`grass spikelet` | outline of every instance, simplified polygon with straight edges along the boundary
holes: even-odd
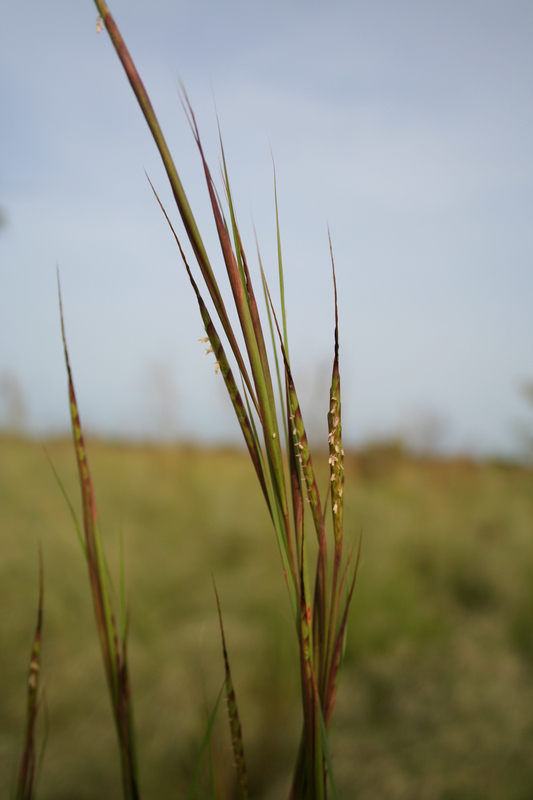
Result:
[[[97,627],[118,738],[121,764],[123,792],[125,800],[136,800],[139,796],[131,694],[127,663],[127,639],[128,625],[124,625],[124,636],[120,639],[112,607],[112,597],[99,529],[98,515],[90,470],[74,388],[66,340],[60,289],[59,292],[61,326],[68,379],[68,386],[72,429],[82,497],[84,542]]]
[[[324,523],[319,492],[313,467],[311,454],[299,402],[290,367],[287,354],[264,275],[262,274],[263,282],[278,334],[285,368],[288,415],[290,426],[289,441],[294,449],[294,454],[299,465],[298,473],[303,472],[305,479],[308,500],[310,504],[319,544],[320,551],[325,551],[325,542]]]
[[[324,674],[323,692],[328,678],[328,674],[333,656],[332,649],[338,618],[340,600],[339,579],[342,561],[343,543],[344,497],[344,452],[342,444],[341,401],[339,359],[338,312],[336,280],[331,240],[328,230],[332,270],[334,293],[335,327],[334,336],[334,359],[330,392],[330,404],[328,414],[328,440],[332,520],[334,539],[334,556],[331,598],[331,603],[326,662],[328,667]]]
[[[293,502],[300,503],[301,486],[300,475],[304,475],[307,498],[310,505],[319,547],[316,576],[313,624],[314,624],[314,662],[319,675],[323,672],[325,652],[320,644],[327,639],[326,625],[328,597],[327,592],[327,547],[323,513],[308,440],[298,398],[286,352],[266,281],[263,274],[263,280],[278,333],[285,369],[288,416],[290,426],[289,440],[292,444],[291,462],[296,468],[296,475],[293,474]],[[300,548],[299,552],[304,556],[305,548]],[[299,485],[296,491],[295,479]],[[298,517],[297,510],[294,515]]]
[[[340,558],[342,554],[343,528],[344,455],[342,444],[341,405],[339,357],[338,316],[336,279],[330,238],[330,245],[334,291],[335,327],[334,359],[330,392],[330,406],[328,414],[328,434],[332,513],[335,547],[335,556],[340,566]]]
[[[241,796],[242,800],[248,800],[247,774],[244,751],[242,732],[231,674],[225,639],[221,608],[216,585],[213,578],[213,582],[217,605],[220,626],[225,668],[225,689],[232,745]]]
[[[39,702],[38,694],[41,658],[41,646],[44,590],[43,581],[43,565],[42,552],[39,550],[39,596],[37,622],[32,645],[27,691],[27,706],[24,745],[19,771],[16,791],[14,796],[16,800],[31,800],[34,796],[34,790],[36,774],[35,733]]]

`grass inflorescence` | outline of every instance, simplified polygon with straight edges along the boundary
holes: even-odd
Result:
[[[348,612],[354,588],[359,556],[352,561],[344,552],[344,454],[342,438],[338,316],[335,271],[330,241],[333,282],[334,350],[328,415],[328,435],[323,448],[329,471],[322,494],[291,367],[276,187],[275,192],[280,299],[278,313],[266,281],[258,248],[260,295],[267,307],[261,313],[251,271],[238,226],[222,139],[221,149],[224,209],[207,163],[193,109],[182,86],[182,101],[200,157],[222,258],[239,324],[233,325],[194,216],[148,95],[118,28],[104,0],[95,0],[101,25],[106,28],[159,150],[181,219],[205,288],[201,289],[166,209],[159,203],[174,236],[199,307],[209,351],[213,352],[237,417],[275,534],[292,613],[292,627],[297,642],[303,724],[289,794],[291,800],[325,800],[329,793],[337,797],[328,736],[338,688]],[[140,797],[128,656],[128,620],[122,566],[118,603],[112,585],[101,538],[96,501],[70,364],[60,296],[61,325],[68,382],[69,404],[82,504],[83,526],[76,525],[86,560],[95,618],[120,753],[123,795],[128,800]],[[248,774],[244,756],[244,743],[219,599],[215,589],[224,659],[225,687],[234,760],[242,799],[248,799]],[[27,735],[23,763],[28,788],[21,797],[31,797],[33,781],[33,734],[36,705],[36,671],[31,673]],[[42,598],[32,666],[38,663]],[[206,291],[215,310],[210,312],[204,298]]]
[[[328,793],[328,773],[332,773],[327,733],[335,703],[346,622],[356,574],[355,564],[348,578],[348,562],[343,561],[343,461],[337,308],[336,289],[334,301],[334,355],[328,421],[330,479],[324,502],[321,497],[291,368],[283,291],[281,296],[282,336],[262,269],[261,275],[271,335],[273,318],[279,339],[283,367],[280,371],[277,357],[272,364],[267,351],[265,329],[261,319],[249,265],[238,227],[224,151],[222,146],[223,181],[229,217],[225,216],[205,155],[192,107],[182,88],[183,103],[198,148],[225,269],[231,290],[245,351],[240,348],[222,298],[221,292],[176,168],[144,86],[118,28],[104,0],[95,0],[102,23],[106,28],[161,155],[181,218],[206,288],[215,307],[216,320],[210,315],[174,227],[166,214],[195,293],[206,334],[229,393],[274,526],[291,603],[299,649],[303,718],[303,727],[290,797],[322,800]],[[238,718],[232,684],[228,699],[233,739]],[[242,742],[236,758],[243,796],[245,791]],[[318,548],[314,567],[310,562],[308,537],[315,536]],[[242,385],[242,395],[229,363],[227,349],[234,357]],[[283,276],[278,222],[278,246],[281,287]],[[331,536],[326,521],[328,505],[332,515]],[[275,397],[278,392],[282,399],[282,411],[278,413]],[[223,344],[216,325],[222,328],[228,346]],[[224,644],[228,682],[230,673]],[[328,564],[333,556],[332,573]],[[304,512],[308,503],[310,514]]]

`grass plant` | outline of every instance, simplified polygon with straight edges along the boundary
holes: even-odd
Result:
[[[82,500],[84,536],[80,538],[87,564],[99,639],[119,744],[123,793],[125,800],[137,800],[139,795],[136,752],[131,694],[127,657],[128,622],[126,609],[121,605],[122,618],[119,630],[116,611],[113,607],[113,596],[100,533],[97,508],[91,475],[72,377],[65,333],[61,300],[60,296],[61,325],[68,378],[69,405]]]
[[[335,793],[327,735],[335,703],[348,611],[355,581],[356,567],[348,578],[348,561],[343,560],[343,522],[344,486],[336,287],[335,300],[334,357],[328,418],[329,472],[325,502],[321,499],[299,401],[291,370],[283,291],[281,297],[282,335],[262,270],[262,288],[267,300],[269,327],[274,346],[278,334],[283,370],[275,358],[274,368],[268,356],[265,331],[260,315],[248,262],[238,228],[222,143],[223,179],[229,217],[225,216],[204,154],[194,114],[183,89],[183,100],[201,160],[225,269],[230,284],[245,351],[240,348],[197,225],[150,100],[120,32],[104,0],[95,0],[103,24],[106,28],[158,147],[188,239],[216,313],[212,319],[171,221],[165,211],[196,297],[210,347],[231,399],[275,530],[290,599],[299,649],[303,718],[303,727],[290,796],[291,800],[323,800],[328,794],[328,773],[334,797]],[[247,797],[244,758],[240,727],[224,642],[230,724],[242,798]],[[315,565],[309,564],[308,527],[312,528],[319,548]],[[276,406],[274,384],[276,380],[282,401],[281,413]],[[278,224],[278,241],[280,284],[284,286]],[[228,358],[228,351],[236,361],[239,380],[235,377]],[[331,514],[331,537],[326,533],[328,508]],[[225,334],[225,345],[217,330],[218,323]],[[307,502],[311,515],[304,513]],[[328,563],[333,558],[331,573]]]
[[[531,626],[533,556],[530,545],[533,520],[531,471],[465,463],[416,462],[398,446],[375,448],[356,458],[343,452],[336,283],[332,254],[334,334],[327,440],[316,464],[312,459],[291,365],[283,287],[283,269],[278,223],[279,311],[266,284],[258,251],[260,287],[267,308],[261,320],[252,277],[238,228],[223,147],[221,143],[226,215],[207,165],[193,111],[183,91],[183,100],[202,164],[225,269],[231,288],[240,329],[234,330],[197,225],[146,92],[105,1],[94,0],[159,150],[187,236],[215,312],[210,312],[178,236],[164,208],[198,303],[205,333],[235,410],[266,510],[249,501],[249,478],[240,454],[92,445],[100,473],[111,486],[118,460],[127,484],[123,510],[143,563],[132,581],[144,601],[136,612],[137,638],[132,642],[140,674],[134,682],[144,757],[157,763],[147,781],[152,796],[225,797],[308,800],[342,797],[479,797],[526,800],[533,782],[533,740],[525,697],[533,703],[533,640]],[[110,582],[116,559],[107,564],[60,309],[83,525],[78,531],[86,562],[121,764],[121,787],[114,783],[105,767],[97,774],[95,754],[111,760],[105,713],[100,718],[99,736],[74,736],[60,704],[74,697],[87,715],[99,713],[100,697],[93,693],[95,661],[84,639],[88,615],[69,557],[61,563],[66,541],[57,530],[58,512],[43,491],[36,520],[17,496],[15,476],[35,474],[34,447],[18,440],[0,439],[9,456],[10,472],[0,469],[5,531],[12,530],[0,593],[7,598],[12,589],[11,576],[23,517],[28,531],[37,523],[46,531],[58,562],[53,574],[60,593],[49,592],[52,643],[69,619],[77,653],[57,659],[54,671],[66,678],[55,698],[62,740],[51,756],[53,778],[44,783],[42,800],[122,795],[129,800],[140,796],[128,655],[129,614],[124,597],[122,547],[118,563],[121,575],[118,598]],[[235,593],[224,604],[226,615],[247,627],[240,644],[228,646],[217,589],[213,603],[218,612],[225,675],[208,676],[215,702],[206,722],[186,708],[187,691],[198,672],[196,631],[206,612],[206,583],[197,575],[209,565],[229,577]],[[35,794],[35,728],[39,703],[43,595],[42,564],[39,601],[26,694],[27,718],[15,800],[30,800]],[[346,516],[379,533],[368,542],[368,567],[352,623],[359,634],[347,642],[348,616],[360,555],[345,551],[344,526]],[[223,771],[229,759],[220,755],[216,713],[222,694],[226,694],[234,769],[233,782]],[[274,757],[288,770],[287,745],[274,742],[269,730],[283,731],[295,755],[289,780],[267,785]],[[234,687],[259,714],[246,749]],[[72,785],[62,773],[72,739],[86,763]],[[282,568],[275,577],[263,532],[273,527]],[[276,591],[284,584],[289,594],[290,621],[280,626]],[[68,471],[64,442],[50,447],[58,475]],[[165,552],[151,570],[145,565],[156,556],[145,534],[148,524]],[[209,750],[215,776],[201,787],[200,758]],[[69,689],[64,663],[78,663],[81,680]],[[299,681],[301,724],[297,731],[293,684]],[[174,642],[171,656],[155,658],[163,640]],[[7,701],[0,696],[0,720],[14,716]],[[196,551],[182,533],[194,525]],[[9,685],[10,665],[0,651],[0,663]],[[251,637],[264,638],[253,660]],[[206,481],[211,488],[211,503],[205,501]],[[338,685],[345,656],[344,687]]]

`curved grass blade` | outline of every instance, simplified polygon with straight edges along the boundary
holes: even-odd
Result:
[[[256,230],[254,225],[254,233],[256,244],[256,250],[262,281],[265,304],[269,326],[272,346],[272,350],[274,357],[274,365],[278,388],[280,403],[280,407],[283,419],[283,427],[285,434],[285,443],[286,451],[289,452],[289,445],[286,404],[286,396],[284,392],[285,382],[282,383],[278,355],[271,310],[268,298],[268,294]]]
[[[105,0],[94,0],[103,23],[107,30],[114,48],[121,62],[158,149],[169,180],[174,197],[190,243],[220,319],[222,325],[249,390],[253,394],[251,385],[243,359],[231,326],[212,268],[193,214],[165,139],[143,83],[137,71],[128,49],[112,16]]]
[[[149,126],[161,156],[188,236],[223,328],[236,358],[242,375],[253,402],[257,404],[262,425],[275,498],[274,512],[281,515],[284,536],[288,543],[290,526],[282,457],[271,383],[260,326],[256,320],[253,308],[253,295],[247,286],[248,278],[242,282],[207,166],[204,159],[193,113],[189,103],[189,117],[203,163],[214,216],[219,234],[219,238],[235,300],[250,360],[255,388],[254,393],[204,247],[177,172],[144,86],[113,18],[104,0],[94,0],[98,10]]]
[[[276,219],[277,248],[278,256],[278,265],[279,281],[280,297],[283,331],[283,340],[288,362],[290,362],[286,316],[284,277],[281,244],[277,190],[277,185],[275,165],[273,155],[272,155],[274,179],[274,196]]]
[[[251,458],[268,506],[270,506],[263,466],[257,438],[254,432],[221,342],[201,295],[176,232],[168,215],[152,183],[148,178],[151,187],[174,237],[184,264],[193,289],[195,293],[206,332],[216,359],[216,371],[220,370],[223,377],[245,440]]]
[[[258,478],[275,528],[285,576],[293,608],[296,614],[296,583],[294,562],[290,538],[287,534],[287,529],[283,512],[279,514],[276,498],[272,490],[272,486],[260,446],[256,427],[246,395],[246,387],[243,388],[246,405],[238,388],[221,342],[210,315],[201,295],[174,227],[154,187],[148,178],[151,187],[175,239],[197,300],[207,336],[203,342],[209,341],[216,360],[216,370],[222,374]]]
[[[91,476],[73,383],[67,347],[58,275],[58,284],[61,325],[67,374],[72,428],[82,499],[85,546],[93,604],[104,665],[118,738],[121,764],[123,792],[125,800],[139,800],[137,766],[130,685],[127,664],[127,623],[124,638],[120,641],[112,607],[111,594],[99,528],[97,509]]]
[[[202,762],[205,752],[209,745],[213,726],[225,686],[225,680],[222,685],[213,709],[209,716],[206,731],[203,738],[193,774],[187,797],[187,800],[193,800],[196,796],[196,790],[199,779]]]
[[[78,519],[73,505],[54,465],[45,447],[44,451],[57,483],[69,509],[80,545],[84,554],[85,558],[87,558],[87,554],[86,545],[82,535]]]
[[[226,185],[228,201],[242,266],[241,272],[237,258],[232,248],[230,239],[218,201],[211,174],[204,155],[192,107],[188,103],[188,108],[191,126],[203,165],[208,190],[220,244],[236,307],[249,359],[259,406],[259,413],[276,496],[284,521],[287,539],[290,535],[290,528],[285,480],[272,382],[264,338],[252,284],[245,255],[235,223],[235,218],[228,179],[226,174]]]

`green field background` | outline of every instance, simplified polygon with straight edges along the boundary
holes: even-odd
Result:
[[[331,735],[331,748],[340,798],[367,800],[420,797],[426,800],[529,800],[533,795],[533,471],[517,465],[408,457],[401,447],[389,443],[346,455],[346,538],[356,543],[362,534],[362,557],[351,613],[344,666]],[[141,796],[155,800],[186,797],[207,718],[222,685],[224,673],[212,576],[217,582],[243,730],[251,797],[263,800],[286,798],[301,725],[298,674],[298,651],[275,537],[249,459],[240,451],[121,444],[89,440],[88,447],[106,552],[115,586],[119,585],[120,537],[124,543],[126,581],[131,613],[129,655],[140,764]],[[38,597],[38,548],[43,548],[45,590],[41,685],[44,691],[39,734],[48,737],[37,796],[43,800],[121,797],[118,751],[94,622],[85,562],[68,508],[47,459],[47,453],[77,510],[79,493],[72,443],[66,439],[38,443],[4,435],[0,442],[0,796],[7,798],[20,755],[25,714],[25,692]],[[219,800],[236,797],[228,729],[222,705],[213,734],[212,761]],[[199,786],[198,797],[210,797],[207,768]],[[321,484],[327,486],[327,459],[324,455]]]

